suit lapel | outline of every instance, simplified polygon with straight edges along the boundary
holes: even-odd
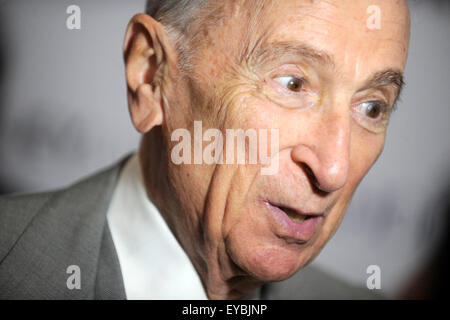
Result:
[[[98,261],[97,272],[97,276],[95,286],[95,299],[102,300],[122,300],[126,299],[125,289],[124,288],[123,279],[116,251],[113,242],[108,224],[109,223],[105,223],[103,237]]]

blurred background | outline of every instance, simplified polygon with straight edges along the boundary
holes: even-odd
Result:
[[[0,194],[16,192],[29,192],[62,187],[117,161],[123,156],[137,149],[139,137],[129,121],[122,55],[122,43],[126,26],[133,14],[144,11],[145,0],[52,0],[0,0]],[[449,104],[450,62],[450,1],[409,0],[411,12],[412,32],[409,58],[406,73],[406,86],[397,110],[392,117],[384,153],[360,185],[340,229],[313,263],[359,286],[366,286],[367,266],[378,265],[381,270],[381,288],[389,298],[409,297],[418,287],[436,256],[437,245],[446,231],[445,220],[450,172],[450,108]],[[74,4],[81,8],[81,30],[70,30],[66,28],[67,7]]]

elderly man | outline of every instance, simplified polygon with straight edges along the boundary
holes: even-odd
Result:
[[[338,228],[358,184],[382,152],[389,118],[401,90],[409,40],[409,11],[404,0],[380,1],[363,0],[317,1],[295,0],[167,0],[149,2],[147,14],[133,16],[126,31],[124,49],[130,115],[136,129],[143,135],[138,154],[129,156],[113,167],[63,190],[43,194],[6,196],[0,199],[0,298],[154,299],[321,298],[370,298],[369,290],[354,288],[320,270],[307,267]],[[228,161],[230,141],[217,134],[240,130],[258,132],[257,141],[270,141],[270,148],[263,144],[256,146],[270,152],[264,162],[259,153],[257,162]],[[204,161],[207,145],[215,137],[213,161]],[[276,161],[275,170],[268,175],[260,169]],[[245,152],[255,148],[249,136],[245,138]],[[197,129],[200,122],[202,131],[216,133],[205,138]],[[187,136],[195,139],[185,145],[180,148]],[[271,133],[264,140],[260,132]],[[180,130],[188,136],[173,135]]]

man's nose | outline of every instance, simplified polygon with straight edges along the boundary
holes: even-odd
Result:
[[[339,111],[336,110],[323,115],[321,120],[313,126],[314,130],[308,134],[306,140],[296,146],[292,151],[292,157],[294,161],[306,167],[306,171],[316,188],[324,192],[331,192],[341,189],[346,183],[348,178],[350,157],[351,120],[349,112]]]

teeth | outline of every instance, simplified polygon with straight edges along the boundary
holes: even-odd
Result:
[[[303,222],[306,218],[306,216],[305,215],[301,215],[299,214],[295,211],[291,209],[287,208],[282,208],[282,209],[287,215],[290,219],[294,221],[299,223]]]

